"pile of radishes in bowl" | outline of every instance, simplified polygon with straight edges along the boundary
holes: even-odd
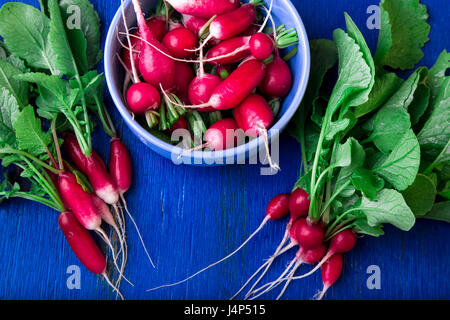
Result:
[[[245,142],[246,138],[264,137],[268,142],[268,132],[277,117],[280,107],[280,99],[288,95],[293,81],[291,70],[286,62],[296,54],[298,39],[295,29],[286,30],[284,25],[276,26],[271,16],[272,0],[268,8],[262,0],[251,0],[243,5],[237,0],[213,0],[209,1],[191,0],[178,1],[174,0],[160,1],[150,17],[145,20],[139,0],[132,0],[138,23],[138,28],[130,28],[123,13],[126,40],[121,42],[123,49],[119,59],[126,70],[123,92],[129,111],[151,130],[158,130],[169,137],[177,129],[189,131],[189,143],[184,145],[186,152],[206,149],[215,151],[233,148]],[[286,56],[282,57],[279,50],[294,46]],[[270,161],[271,166],[277,166]]]

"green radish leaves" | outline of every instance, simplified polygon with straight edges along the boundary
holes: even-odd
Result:
[[[381,15],[381,27],[377,51],[375,55],[375,61],[378,66],[388,66],[397,69],[405,70],[413,68],[423,57],[424,55],[421,49],[428,40],[428,35],[430,31],[430,26],[427,22],[428,18],[427,8],[416,0],[382,0],[380,5]]]
[[[4,39],[5,44],[13,54],[25,60],[29,66],[34,68],[51,70],[51,72],[56,74],[58,72],[54,64],[56,57],[50,48],[47,38],[50,30],[50,21],[47,16],[32,6],[21,3],[10,2],[3,5],[0,11],[0,34]]]
[[[405,201],[402,195],[397,191],[390,189],[382,189],[373,200],[363,197],[361,206],[358,209],[362,211],[365,215],[369,226],[374,227],[378,226],[384,223],[389,223],[404,231],[408,231],[415,225],[415,216]]]

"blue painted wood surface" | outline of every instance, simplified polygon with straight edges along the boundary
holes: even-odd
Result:
[[[266,203],[277,193],[289,191],[296,180],[300,159],[299,146],[285,133],[281,146],[281,173],[275,176],[259,176],[259,166],[233,166],[214,168],[197,168],[173,165],[170,161],[154,154],[135,138],[123,124],[108,96],[107,102],[126,143],[131,150],[135,167],[133,188],[126,197],[158,269],[152,269],[133,229],[128,227],[129,258],[126,276],[134,283],[135,288],[123,283],[122,290],[127,299],[228,299],[275,248],[283,234],[284,222],[271,223],[241,252],[229,261],[210,270],[187,283],[173,288],[150,292],[144,290],[157,285],[179,280],[232,251],[257,227],[264,216]],[[450,261],[450,224],[419,220],[413,231],[405,233],[387,226],[385,236],[378,239],[366,237],[360,239],[354,251],[346,255],[344,273],[341,279],[329,292],[327,299],[450,299],[449,265]],[[82,268],[81,290],[69,290],[66,285],[68,265],[80,265],[57,226],[57,213],[38,205],[24,201],[13,200],[0,205],[0,299],[114,299],[115,295],[100,278]],[[322,37],[331,38],[333,29],[345,26],[343,12],[347,11],[361,29],[372,49],[376,46],[377,31],[366,29],[367,6],[377,4],[377,0],[294,0],[311,39]],[[431,29],[430,41],[424,50],[426,56],[419,64],[431,66],[443,48],[450,49],[450,35],[448,25],[450,14],[448,0],[422,0],[429,8]],[[285,299],[310,299],[321,287],[320,274],[293,284],[285,295]],[[101,17],[104,37],[108,25],[121,1],[92,0]],[[378,265],[381,270],[381,290],[368,290],[366,268],[371,265]],[[267,281],[279,274],[294,255],[292,250],[274,264]],[[94,141],[96,149],[106,158],[108,150],[107,136],[97,132]],[[23,1],[37,6],[37,1]],[[264,297],[271,299],[275,297],[275,293]],[[7,1],[0,0],[0,6]]]

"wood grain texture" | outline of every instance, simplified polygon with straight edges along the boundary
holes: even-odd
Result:
[[[282,237],[285,222],[271,223],[241,252],[229,261],[210,270],[185,284],[149,293],[144,290],[158,285],[179,280],[232,251],[258,226],[264,216],[266,203],[276,194],[289,191],[296,180],[300,161],[299,146],[285,133],[281,146],[281,173],[275,176],[259,176],[259,166],[233,166],[214,168],[200,168],[177,166],[147,149],[123,124],[109,96],[106,101],[122,134],[124,141],[131,150],[135,167],[133,188],[127,196],[129,205],[157,266],[156,270],[152,269],[132,227],[128,226],[129,259],[126,275],[134,284],[135,288],[123,283],[122,290],[127,299],[228,299],[272,252]],[[405,233],[387,226],[385,236],[379,239],[364,237],[360,239],[354,251],[346,255],[343,278],[328,292],[327,299],[450,299],[449,265],[450,261],[450,224],[420,220],[411,232]],[[29,202],[13,200],[0,205],[0,299],[114,299],[115,296],[102,280],[82,268],[82,290],[68,290],[66,285],[68,265],[80,265],[58,229],[57,213]],[[373,0],[346,0],[340,1],[318,0],[293,0],[305,23],[310,39],[322,37],[331,38],[333,29],[345,26],[343,11],[347,11],[364,34],[371,48],[375,48],[378,31],[366,29],[367,7],[378,2]],[[422,0],[429,8],[432,29],[421,65],[431,66],[441,51],[450,48],[450,35],[448,25],[450,12],[447,0]],[[321,288],[320,273],[308,279],[292,284],[285,295],[285,299],[309,299]],[[100,14],[103,25],[103,39],[109,23],[121,1],[92,0]],[[382,275],[381,290],[368,290],[366,268],[374,264],[380,266]],[[266,280],[270,280],[280,273],[294,254],[293,250],[276,262]],[[108,153],[108,138],[102,133],[96,132],[94,139],[95,147],[105,158]],[[264,297],[272,300],[274,293]],[[35,5],[38,1],[23,1]],[[7,1],[0,0],[1,6]]]

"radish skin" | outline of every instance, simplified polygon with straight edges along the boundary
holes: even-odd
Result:
[[[163,54],[159,50],[168,54],[168,51],[166,47],[154,38],[148,27],[144,18],[140,4],[138,0],[132,0],[138,21],[140,36],[146,41],[143,42],[139,61],[139,69],[145,81],[157,87],[161,86],[166,89],[170,89],[174,86],[176,73],[174,61]],[[155,51],[154,47],[160,49]],[[150,42],[152,46],[148,44]]]
[[[136,114],[144,114],[149,111],[156,110],[159,108],[161,101],[160,95],[158,91],[155,87],[148,83],[142,82],[135,83],[128,89],[126,98],[128,107],[129,107],[130,111]]]
[[[187,58],[193,55],[190,50],[196,47],[198,41],[196,35],[188,29],[182,26],[180,26],[168,32],[164,37],[162,43],[169,51],[173,56],[180,59]]]
[[[60,214],[58,221],[61,229],[67,241],[75,254],[78,258],[88,270],[95,274],[103,274],[106,270],[106,260],[103,254],[100,250],[90,234],[79,222],[73,213],[69,212],[65,212]]]
[[[210,19],[212,16],[222,14],[228,12],[237,8],[240,4],[239,0],[167,0],[168,3],[177,11],[183,14],[186,14],[205,19]]]
[[[189,64],[181,62],[176,62],[176,70],[177,74],[176,81],[176,92],[178,97],[185,103],[190,103],[189,96],[189,89],[190,85],[194,78],[194,72]]]
[[[343,266],[343,258],[341,254],[335,254],[327,260],[322,267],[321,274],[324,287],[322,291],[318,294],[317,300],[322,300],[322,299],[328,290],[339,278],[342,272]]]
[[[258,88],[260,89],[263,94],[273,98],[280,98],[284,97],[288,94],[292,87],[293,79],[291,71],[289,67],[285,61],[277,54],[276,54],[273,61],[268,65],[265,77],[261,83]]]

